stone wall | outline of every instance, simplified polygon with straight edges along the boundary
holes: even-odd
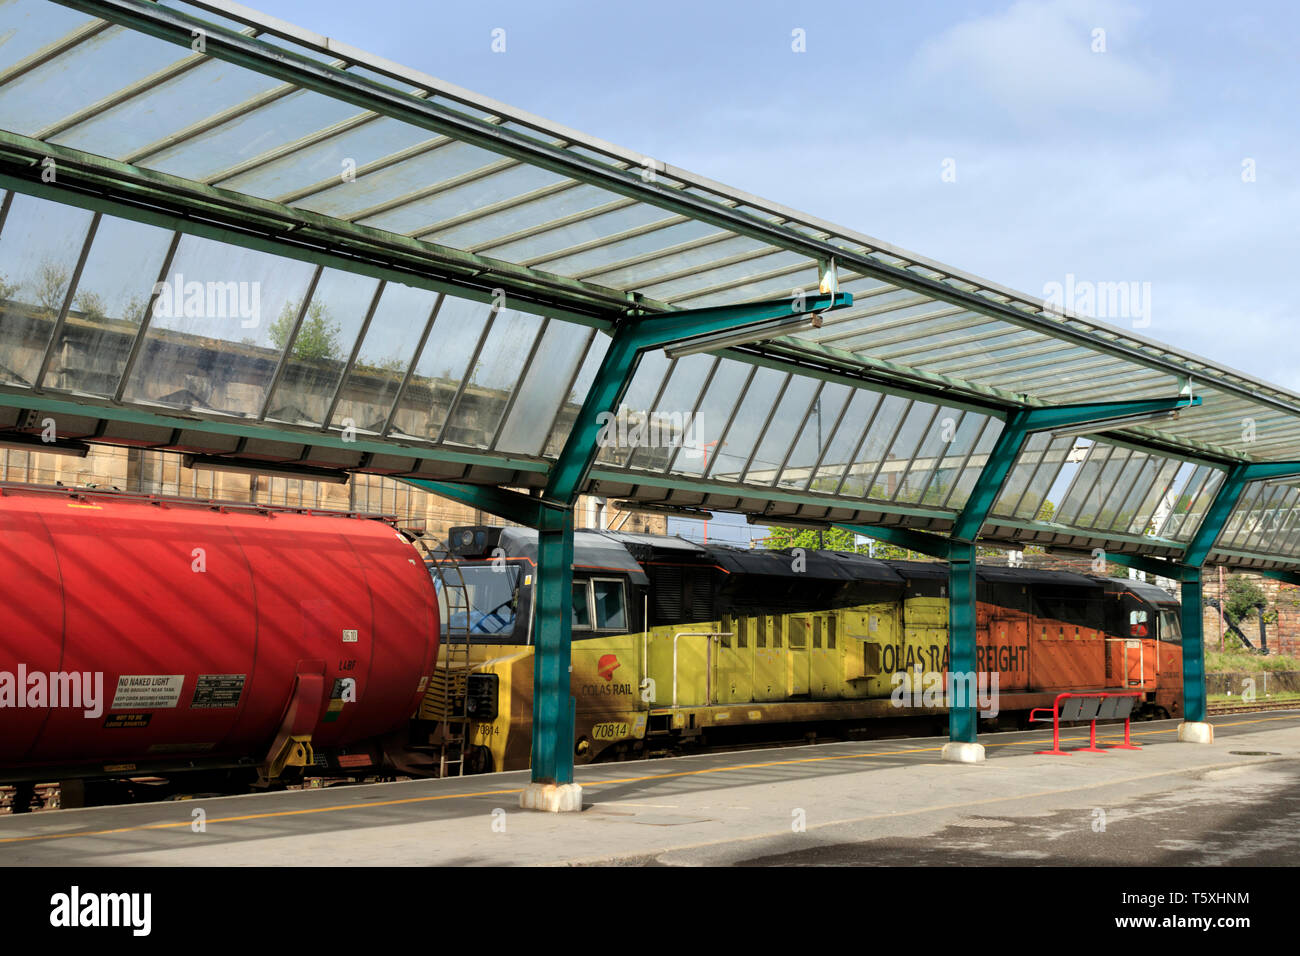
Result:
[[[149,450],[95,445],[85,457],[0,448],[0,482],[99,488],[171,497],[257,503],[278,506],[391,515],[403,522],[414,523],[442,541],[451,525],[502,524],[499,519],[386,477],[354,473],[345,484],[275,476],[258,476],[183,467],[181,455]],[[608,503],[601,514],[598,499],[584,498],[578,502],[578,527],[602,525],[612,529],[663,534],[666,530],[665,516],[617,511]]]

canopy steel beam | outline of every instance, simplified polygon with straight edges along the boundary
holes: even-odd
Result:
[[[546,462],[508,454],[407,444],[398,440],[347,436],[338,431],[322,431],[318,428],[276,424],[248,419],[232,419],[228,416],[201,418],[187,410],[162,409],[155,411],[123,406],[104,400],[78,396],[74,399],[0,388],[0,407],[41,411],[77,419],[95,418],[108,421],[147,425],[179,431],[187,431],[404,458],[437,461],[511,471],[544,474],[548,471]],[[91,442],[112,443],[97,437]],[[339,471],[351,470],[340,466]]]
[[[1194,569],[1189,569],[1175,561],[1143,555],[1105,552],[1104,557],[1105,561],[1161,577],[1182,582],[1188,573],[1199,573]]]
[[[1139,415],[1173,411],[1202,404],[1199,396],[1181,395],[1173,398],[1151,399],[1037,407],[1018,410],[1010,414],[989,458],[952,530],[952,537],[960,541],[973,542],[992,508],[1029,435],[1034,432],[1076,427]]]
[[[804,313],[819,312],[846,307],[852,303],[852,295],[845,293],[835,293],[675,312],[623,319],[617,325],[609,347],[553,469],[547,487],[547,496],[558,501],[574,499],[585,482],[597,454],[602,415],[616,411],[644,352],[680,341],[714,333],[739,329],[760,322]]]
[[[856,524],[837,522],[835,527],[929,556],[947,560],[952,552],[952,542],[948,538],[900,527],[878,526],[865,526]]]
[[[1296,586],[1300,586],[1300,571],[1290,571],[1279,569],[1258,569],[1253,573],[1257,573],[1263,576]]]
[[[1232,513],[1238,504],[1247,484],[1251,482],[1295,477],[1300,476],[1300,462],[1266,462],[1262,463],[1240,463],[1231,468],[1217,491],[1213,500],[1207,509],[1204,517],[1190,541],[1181,562],[1185,565],[1196,568],[1202,567]]]
[[[315,263],[385,278],[481,301],[492,301],[498,288],[528,311],[589,323],[612,312],[639,310],[665,311],[671,307],[664,303],[416,239],[158,172],[0,130],[0,185],[41,198]],[[44,183],[45,159],[53,160],[57,178]]]

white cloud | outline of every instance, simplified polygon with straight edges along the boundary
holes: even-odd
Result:
[[[1132,7],[1107,0],[1018,0],[1002,13],[961,22],[922,46],[915,63],[923,77],[943,83],[952,94],[980,91],[1020,120],[1033,121],[1061,115],[1064,111],[1148,112],[1164,103],[1170,86],[1162,70],[1138,63],[1125,41],[1140,15]],[[1094,52],[1095,30],[1104,30],[1105,52]]]

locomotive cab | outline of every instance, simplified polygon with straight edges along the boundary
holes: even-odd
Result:
[[[1134,579],[1108,578],[1103,581],[1106,590],[1107,632],[1116,636],[1109,640],[1108,675],[1117,686],[1144,691],[1145,710],[1156,716],[1176,716],[1181,712],[1182,646],[1179,602],[1173,595],[1155,585]]]

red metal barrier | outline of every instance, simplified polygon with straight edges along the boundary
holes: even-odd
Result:
[[[1039,754],[1067,755],[1071,753],[1060,749],[1060,727],[1062,708],[1062,702],[1068,699],[1093,699],[1134,698],[1134,704],[1142,696],[1140,691],[1125,692],[1068,692],[1057,695],[1051,708],[1036,708],[1030,711],[1030,722],[1046,719],[1034,716],[1040,713],[1051,713],[1053,725],[1053,745],[1051,750],[1035,751]],[[1097,747],[1096,737],[1096,721],[1113,715],[1109,715],[1097,712],[1089,716],[1082,716],[1082,704],[1078,715],[1065,717],[1069,720],[1090,719],[1090,742],[1088,747],[1076,748],[1082,752],[1104,753],[1105,749]],[[1130,742],[1130,718],[1132,706],[1124,718],[1124,743],[1112,745],[1110,749],[1138,750],[1142,748]],[[1103,705],[1098,703],[1098,712]]]

